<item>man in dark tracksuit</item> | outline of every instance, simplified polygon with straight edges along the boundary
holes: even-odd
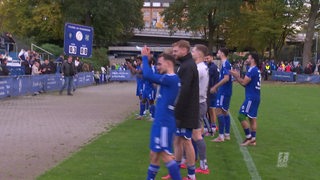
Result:
[[[177,69],[177,73],[181,80],[181,88],[178,100],[175,109],[175,113],[177,129],[175,143],[175,153],[177,164],[181,163],[183,149],[186,153],[187,164],[188,172],[188,177],[184,178],[187,179],[195,180],[195,152],[191,141],[192,137],[192,130],[199,128],[199,80],[197,66],[194,61],[190,52],[190,45],[188,41],[181,40],[173,44],[173,54],[180,63],[180,67]]]
[[[73,78],[76,73],[76,69],[74,64],[73,61],[72,56],[69,56],[67,61],[63,63],[61,70],[62,72],[62,76],[64,76],[64,83],[60,91],[60,95],[61,95],[63,91],[67,86],[67,94],[70,96],[72,96],[71,89],[73,85]]]

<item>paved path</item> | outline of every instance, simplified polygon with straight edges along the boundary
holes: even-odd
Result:
[[[38,96],[29,96],[0,100],[0,180],[18,180],[22,179],[25,180],[34,179],[39,175],[51,168],[76,151],[83,145],[100,133],[106,130],[108,125],[120,122],[134,110],[137,108],[137,99],[135,96],[135,83],[112,83],[105,85],[88,87],[77,90],[72,97],[64,95],[60,96],[56,93],[43,94]]]

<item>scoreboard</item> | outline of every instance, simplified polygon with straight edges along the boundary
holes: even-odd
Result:
[[[93,27],[86,26],[75,24],[70,23],[66,23],[65,25],[64,34],[64,53],[67,55],[82,57],[89,58],[92,56],[92,52],[93,32]]]

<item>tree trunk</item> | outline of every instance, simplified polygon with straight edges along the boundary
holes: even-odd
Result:
[[[209,29],[208,36],[208,48],[209,52],[212,52],[213,51],[214,43],[214,33],[216,28],[214,24],[214,18],[213,16],[215,15],[215,11],[214,9],[212,13],[211,11],[208,15],[208,31]]]
[[[307,29],[306,36],[303,49],[303,67],[306,67],[307,63],[311,61],[312,61],[312,50],[313,38],[315,30],[315,24],[318,14],[319,6],[320,8],[319,0],[311,0],[310,3],[311,3],[311,7],[309,15],[308,24]]]

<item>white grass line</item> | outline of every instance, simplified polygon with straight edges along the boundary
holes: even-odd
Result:
[[[240,150],[242,154],[247,167],[247,168],[252,180],[261,180],[261,178],[253,160],[247,148],[239,145],[243,142],[242,141],[241,135],[237,126],[233,118],[230,113],[229,113],[231,121],[231,125],[240,148]]]

